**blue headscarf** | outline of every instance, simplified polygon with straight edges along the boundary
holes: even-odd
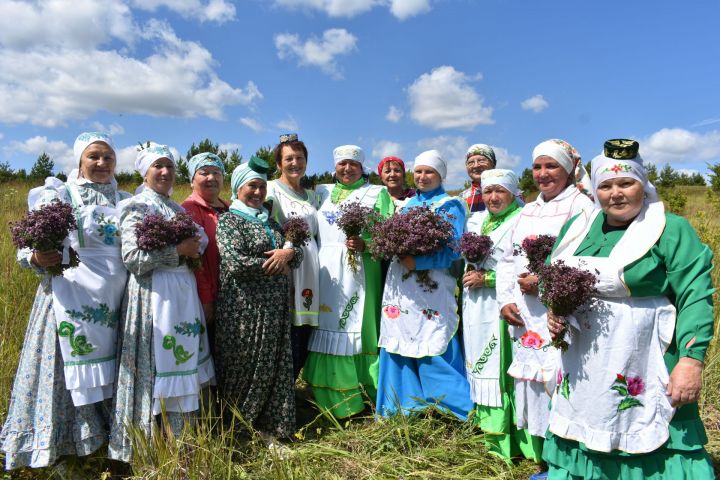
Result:
[[[220,157],[213,153],[205,152],[196,155],[191,158],[188,163],[188,175],[191,182],[197,170],[206,166],[211,166],[219,168],[223,175],[225,174],[225,169],[224,164]]]
[[[237,190],[250,181],[254,179],[259,179],[267,181],[267,173],[269,166],[267,162],[260,158],[253,156],[248,163],[239,165],[233,172],[231,179],[231,189],[232,189],[230,210],[247,217],[261,221],[262,223],[266,223],[270,213],[264,208],[256,209],[248,206],[243,202],[237,198]]]

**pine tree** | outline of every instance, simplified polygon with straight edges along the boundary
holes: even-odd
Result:
[[[35,180],[40,179],[44,179],[47,177],[52,176],[52,171],[54,167],[54,163],[51,159],[47,154],[48,153],[43,152],[37,159],[32,168],[29,174],[29,178]]]

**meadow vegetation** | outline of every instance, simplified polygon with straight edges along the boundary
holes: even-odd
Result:
[[[483,445],[483,434],[468,423],[462,423],[435,410],[422,416],[393,418],[375,422],[371,409],[355,419],[339,421],[313,407],[307,387],[299,384],[298,403],[300,429],[287,451],[268,450],[262,441],[237,412],[211,401],[204,419],[185,431],[181,437],[171,440],[166,437],[151,439],[135,434],[136,456],[131,467],[124,470],[106,460],[102,451],[85,460],[65,459],[55,466],[38,471],[24,470],[4,474],[2,478],[28,478],[87,479],[122,477],[156,479],[369,479],[392,478],[415,479],[525,479],[540,468],[529,460],[510,464],[487,453]],[[0,194],[0,273],[2,280],[0,295],[0,421],[4,423],[11,388],[38,279],[33,273],[18,268],[6,223],[18,219],[25,211],[29,183],[16,181],[3,184]],[[685,203],[680,210],[691,222],[701,237],[714,251],[717,259],[720,251],[720,194],[712,194],[707,187],[681,186],[673,190],[685,197]],[[720,465],[720,352],[715,339],[706,358],[703,394],[700,405],[709,438],[708,448],[718,469]],[[189,193],[189,185],[179,185],[172,196],[181,202]],[[217,416],[222,408],[232,420],[223,424]],[[720,276],[715,269],[713,276],[715,286],[720,285]],[[124,189],[132,191],[133,186],[126,185]],[[720,303],[716,292],[715,304]]]

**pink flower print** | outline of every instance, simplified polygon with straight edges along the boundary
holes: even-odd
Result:
[[[556,379],[556,384],[559,386],[562,382],[563,377],[562,370],[560,369],[557,370]]]
[[[393,319],[397,318],[400,314],[400,310],[398,306],[392,305],[386,305],[384,308],[384,312],[388,318]]]
[[[527,348],[539,349],[544,345],[544,341],[538,333],[531,330],[528,330],[525,334],[520,337],[521,345]]]
[[[643,380],[639,377],[627,377],[626,382],[627,380],[627,387],[628,393],[632,396],[637,396],[641,394],[645,391],[645,386]]]
[[[618,373],[619,374],[616,374],[617,381],[621,382],[625,382],[625,378],[622,374]]]

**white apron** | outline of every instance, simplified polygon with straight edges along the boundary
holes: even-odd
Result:
[[[409,272],[394,258],[388,269],[383,296],[381,312],[381,327],[378,345],[388,352],[414,358],[443,355],[450,341],[457,330],[459,321],[455,292],[457,285],[456,279],[448,273],[448,269],[428,269],[431,279],[439,284],[436,290],[428,292],[417,282],[414,274],[403,280],[402,276]],[[456,197],[448,196],[430,206],[434,211],[447,201],[456,200]]]
[[[343,232],[335,224],[339,215],[339,205],[350,202],[359,202],[368,207],[373,208],[383,187],[367,184],[355,190],[342,202],[336,205],[331,202],[331,193],[334,185],[319,185],[316,189],[320,206],[318,211],[319,275],[319,327],[312,332],[309,342],[309,350],[333,355],[346,356],[356,355],[362,352],[361,336],[365,293],[365,278],[363,262],[359,260],[357,272],[353,272],[348,265],[346,256],[348,250],[345,244],[346,238]]]
[[[571,227],[553,260],[561,259],[568,264],[591,271],[598,270],[600,300],[591,309],[576,313],[577,327],[569,329],[570,346],[562,355],[557,377],[558,382],[550,417],[550,430],[558,436],[583,442],[589,449],[605,452],[617,450],[635,454],[654,451],[669,439],[669,423],[674,413],[669,397],[665,393],[669,377],[663,356],[674,335],[676,310],[666,297],[630,297],[623,278],[624,267],[644,255],[660,237],[665,224],[662,204],[654,204],[644,211],[628,229],[607,258],[577,257],[572,255],[586,235],[600,210],[594,212],[585,223],[579,218]]]
[[[470,387],[471,398],[475,404],[491,407],[502,407],[502,393],[500,387],[500,375],[504,375],[500,367],[500,354],[499,307],[496,301],[496,288],[465,288],[463,292],[463,336],[466,364],[466,374]],[[489,256],[482,262],[475,265],[476,270],[495,270],[498,259],[503,255],[502,241],[514,225],[517,214],[509,218],[489,234],[493,242],[493,248]],[[474,213],[467,221],[466,231],[479,234],[488,211]]]
[[[273,198],[273,210],[271,214],[276,221],[281,225],[294,216],[300,217],[308,224],[310,236],[309,243],[301,247],[304,253],[303,260],[298,268],[292,271],[294,298],[293,308],[291,310],[294,325],[298,326],[305,325],[317,326],[319,310],[319,273],[318,250],[316,239],[318,232],[318,221],[315,196],[314,192],[307,190],[308,200],[303,200],[289,192],[289,188],[281,184],[278,179],[268,183],[268,196]]]
[[[57,324],[60,345],[64,366],[65,383],[75,406],[87,405],[112,397],[115,369],[117,332],[122,301],[128,273],[123,264],[120,251],[121,244],[118,227],[118,212],[115,206],[84,205],[75,186],[67,182],[65,187],[75,211],[78,230],[70,233],[70,245],[78,254],[81,262],[78,267],[65,270],[62,276],[52,276],[53,310]],[[115,205],[119,198],[116,192]]]

